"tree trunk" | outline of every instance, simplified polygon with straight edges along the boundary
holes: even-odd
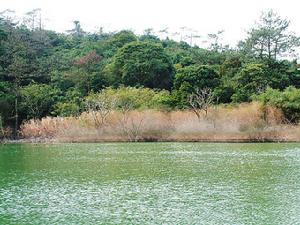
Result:
[[[18,127],[19,123],[18,118],[19,117],[18,114],[18,96],[16,96],[15,101],[15,123],[14,136],[15,138],[19,138],[18,131]]]
[[[2,121],[2,117],[0,114],[0,126],[1,136],[5,137],[4,136],[4,130]]]
[[[268,58],[270,61],[271,57],[271,53],[272,55],[271,50],[271,41],[269,37],[268,40]]]

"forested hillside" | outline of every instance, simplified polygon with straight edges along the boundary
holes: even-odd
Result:
[[[27,23],[22,23],[2,15],[0,22],[0,109],[1,127],[10,127],[16,131],[23,121],[33,118],[41,118],[47,116],[74,116],[79,115],[86,110],[88,100],[103,89],[107,89],[107,93],[118,88],[119,92],[127,90],[121,87],[130,87],[145,88],[144,92],[148,92],[156,96],[152,107],[159,107],[170,110],[188,108],[192,107],[190,100],[193,93],[200,90],[211,90],[214,104],[250,102],[255,99],[281,108],[290,122],[297,122],[300,114],[300,70],[294,53],[300,43],[299,38],[289,31],[289,22],[271,11],[263,14],[255,28],[249,28],[248,37],[233,48],[225,47],[218,40],[218,35],[211,35],[212,43],[209,47],[193,46],[183,41],[177,42],[169,38],[161,39],[154,35],[148,28],[143,35],[137,35],[130,31],[126,30],[104,33],[100,31],[96,33],[85,32],[78,21],[74,21],[74,28],[64,34],[42,29],[38,22],[34,22],[34,16],[30,17]],[[147,93],[136,92],[138,98],[148,102]]]

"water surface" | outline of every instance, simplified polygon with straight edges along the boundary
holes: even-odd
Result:
[[[18,144],[0,145],[0,224],[300,224],[300,144],[238,144],[184,143],[107,143],[103,144]]]

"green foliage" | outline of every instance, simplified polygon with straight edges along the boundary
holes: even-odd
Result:
[[[133,32],[125,30],[123,30],[115,34],[108,39],[100,42],[98,47],[99,49],[105,57],[111,57],[121,48],[125,45],[132,42],[137,41],[137,37]]]
[[[263,93],[254,97],[255,100],[258,100],[262,102],[267,105],[270,105],[275,106],[281,109],[288,120],[292,122],[298,122],[300,119],[300,89],[298,89],[292,86],[291,86],[282,91],[280,91],[275,89],[269,88]]]
[[[174,82],[174,86],[177,90],[178,89],[183,85],[181,84],[188,83],[192,89],[198,87],[196,88],[202,89],[206,87],[211,88],[213,89],[219,85],[220,81],[220,77],[218,73],[213,67],[204,65],[192,65],[183,68],[177,71],[175,75]]]
[[[289,77],[289,85],[295,86],[296,88],[300,88],[300,69],[299,64],[295,61],[291,63],[286,61],[285,60],[286,69],[285,73],[287,74],[285,75]]]
[[[15,96],[13,92],[12,91],[13,88],[11,83],[6,81],[1,81],[0,79],[0,114],[2,117],[3,125],[7,125],[11,123],[12,122],[11,120],[13,116],[14,108],[14,104]]]
[[[53,106],[54,109],[53,114],[61,116],[76,116],[80,114],[84,109],[83,99],[83,95],[81,91],[75,88],[72,88],[68,89],[64,96]]]
[[[7,35],[4,30],[1,29],[1,26],[0,28],[0,57],[4,52],[4,50],[2,44],[2,40],[6,40],[7,39]]]
[[[165,90],[161,91],[158,91],[148,88],[124,87],[120,87],[116,89],[110,88],[103,89],[100,93],[92,93],[86,97],[86,101],[92,102],[100,98],[102,102],[107,101],[104,99],[109,99],[110,102],[114,102],[113,107],[118,110],[124,111],[134,109],[167,109],[169,106],[170,96],[169,92]]]
[[[121,31],[112,36],[112,38],[108,40],[108,42],[107,43],[117,49],[123,47],[125,44],[136,41],[137,39],[136,35],[131,31],[126,30],[122,30],[124,31]]]
[[[271,10],[263,13],[256,27],[251,29],[249,33],[249,37],[245,41],[240,43],[240,47],[247,53],[261,58],[275,59],[280,56],[290,55],[294,53],[296,47],[300,46],[300,39],[292,33],[288,31],[290,21],[283,19]]]
[[[5,31],[0,28],[0,41],[5,40],[7,37],[7,33],[6,35]]]
[[[231,103],[232,101],[233,96],[235,92],[233,82],[225,82],[227,83],[223,83],[218,87],[214,90],[214,95],[216,96],[218,104],[219,103]]]
[[[112,76],[114,76],[114,83],[121,83],[127,86],[143,86],[151,88],[167,89],[171,89],[172,80],[172,76],[173,68],[169,56],[165,53],[163,48],[160,44],[156,44],[152,42],[133,42],[128,44],[121,48],[115,56],[113,62],[110,66],[110,71]]]
[[[59,93],[57,90],[45,84],[30,84],[30,85],[22,87],[20,90],[21,100],[21,111],[29,118],[40,118],[45,116],[51,112],[53,108],[53,106]]]
[[[176,107],[181,109],[189,107],[188,106],[188,96],[192,91],[193,89],[190,83],[186,82],[182,82],[182,83],[179,88],[180,89],[176,89],[172,90],[171,94],[173,102],[173,104],[172,104],[174,108]]]
[[[250,101],[253,94],[256,94],[265,90],[268,85],[270,80],[267,73],[265,72],[267,67],[263,64],[251,63],[243,66],[239,72],[238,72],[234,78],[235,84],[235,94],[232,95],[232,100],[235,102],[241,102]]]

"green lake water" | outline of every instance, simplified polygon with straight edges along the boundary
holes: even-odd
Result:
[[[300,144],[239,144],[209,143],[105,143],[103,144],[16,144],[0,145],[0,224],[294,224],[300,224]]]

